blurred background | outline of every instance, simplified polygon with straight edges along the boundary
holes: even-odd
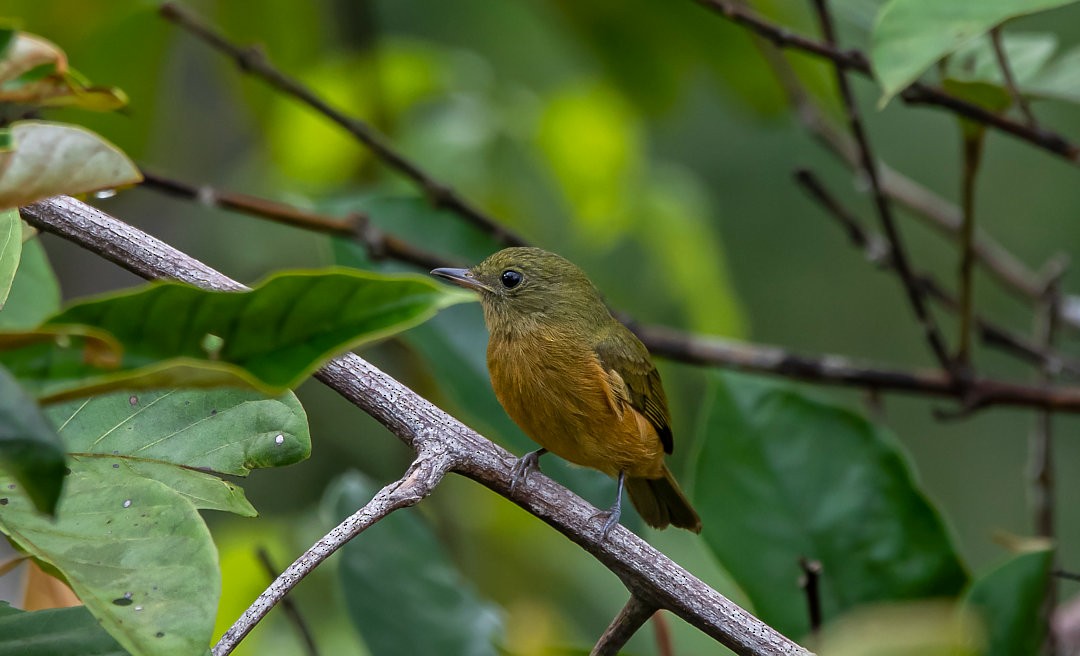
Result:
[[[190,1],[189,6],[240,44],[260,43],[276,66],[308,83],[336,106],[375,125],[415,161],[535,244],[572,258],[588,272],[614,306],[641,321],[780,346],[799,353],[838,353],[906,367],[934,366],[896,276],[876,270],[793,181],[793,169],[811,167],[873,226],[867,189],[805,132],[747,32],[692,3],[441,0]],[[387,170],[340,128],[254,78],[158,16],[155,3],[131,0],[6,0],[2,12],[66,50],[72,66],[98,84],[119,86],[131,99],[119,115],[55,110],[48,117],[89,126],[118,145],[146,169],[185,181],[272,198],[338,216],[364,209],[383,228],[424,248],[469,263],[497,246],[452,215],[429,210],[416,188]],[[565,539],[500,497],[455,476],[418,509],[477,593],[503,607],[509,651],[527,655],[590,645],[626,599],[616,578]],[[377,487],[400,476],[411,454],[382,427],[317,383],[298,390],[312,423],[313,457],[287,469],[258,471],[242,485],[262,516],[256,520],[210,515],[225,574],[220,627],[228,626],[268,582],[253,553],[266,546],[281,569],[344,514],[327,499],[327,481],[356,469]],[[942,510],[964,558],[977,571],[1003,558],[995,533],[1031,534],[1026,447],[1032,412],[995,408],[955,422],[933,418],[940,401],[887,394],[879,417],[905,445],[926,493]],[[355,245],[135,188],[95,204],[239,280],[251,283],[274,270],[367,262]],[[1080,173],[1064,161],[992,132],[978,186],[978,223],[1034,270],[1058,253],[1080,256]],[[496,441],[521,454],[529,444],[496,406],[483,367],[484,333],[478,305],[449,308],[431,323],[361,354]],[[960,138],[956,120],[943,112],[891,103],[878,112],[875,84],[858,78],[855,86],[878,157],[944,197],[958,199]],[[1080,520],[1070,501],[1080,498],[1078,419],[1056,417],[1061,561],[1065,568],[1079,569]],[[707,371],[661,361],[674,417],[676,475],[692,487],[690,464]],[[366,653],[343,616],[341,593],[331,575],[320,573],[297,590],[297,605],[310,617],[324,653]],[[67,299],[141,282],[98,257],[46,235],[45,242]],[[742,597],[697,537],[683,531],[651,532],[634,526],[656,546],[725,594]],[[915,262],[954,286],[958,260],[954,246],[903,212],[902,229]],[[1031,330],[1031,308],[979,273],[976,300],[981,313],[1025,334]],[[843,44],[864,48],[878,1],[835,2]],[[1012,22],[1008,30],[1054,31],[1065,45],[1080,43],[1080,6]],[[840,121],[830,68],[797,54],[788,55],[826,114]],[[273,616],[242,648],[241,653],[300,653],[295,636],[282,618]],[[757,2],[754,8],[799,32],[817,36],[806,3]],[[1038,119],[1062,133],[1080,138],[1080,109],[1066,104],[1038,103]],[[1027,382],[1032,371],[981,347],[974,354],[980,372]],[[591,499],[606,505],[612,486],[603,476],[549,467]],[[717,653],[717,644],[671,618],[678,654]],[[813,393],[866,412],[866,399],[858,392],[821,387]],[[630,643],[633,653],[653,653],[648,628]],[[1076,353],[1078,336],[1065,332],[1060,347]],[[1068,273],[1064,290],[1080,289],[1080,276]],[[950,318],[941,316],[946,336],[956,333]]]

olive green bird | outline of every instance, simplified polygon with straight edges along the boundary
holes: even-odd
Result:
[[[439,268],[430,272],[479,293],[489,337],[487,363],[495,394],[510,417],[542,448],[519,459],[514,469],[511,490],[526,480],[531,469],[538,469],[539,457],[549,451],[573,463],[596,469],[618,479],[617,498],[605,515],[602,538],[619,522],[624,484],[635,507],[646,523],[659,529],[672,525],[700,533],[702,522],[675,481],[663,458],[674,447],[668,408],[659,374],[644,344],[610,313],[597,289],[581,269],[558,255],[536,248],[506,248],[470,269]]]

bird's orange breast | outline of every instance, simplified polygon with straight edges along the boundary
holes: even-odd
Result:
[[[616,373],[605,371],[595,353],[588,345],[552,337],[523,340],[492,336],[488,347],[488,365],[495,394],[508,414],[530,438],[553,453],[573,463],[594,468],[613,476],[624,470],[631,477],[656,478],[662,476],[663,448],[656,431],[650,422],[625,401],[626,396],[613,387],[622,384]]]

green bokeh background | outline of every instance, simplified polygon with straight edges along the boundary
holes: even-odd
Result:
[[[798,353],[833,352],[912,368],[933,364],[895,277],[874,270],[792,180],[795,167],[811,167],[868,220],[872,218],[865,188],[801,129],[747,34],[691,3],[440,0],[239,0],[188,4],[239,42],[261,42],[275,64],[317,88],[338,106],[376,125],[416,161],[538,245],[563,253],[586,268],[614,305],[641,320],[783,346]],[[8,0],[2,11],[65,49],[73,66],[97,83],[118,85],[132,98],[128,111],[104,116],[64,109],[47,115],[94,128],[152,171],[329,211],[368,206],[374,196],[413,196],[416,190],[386,170],[346,135],[291,99],[281,97],[155,14],[155,3],[135,0]],[[595,638],[626,599],[618,580],[571,544],[506,501],[454,476],[419,508],[482,595],[505,606],[509,647],[516,654],[542,653],[552,645],[583,646]],[[312,421],[313,458],[287,469],[258,472],[243,484],[262,519],[210,516],[224,564],[223,622],[235,618],[266,583],[252,556],[255,545],[269,546],[281,568],[334,521],[317,507],[330,477],[355,467],[381,483],[399,477],[411,454],[381,427],[317,383],[298,390]],[[891,395],[884,398],[884,420],[909,450],[923,485],[953,527],[961,553],[976,571],[986,568],[1004,555],[994,532],[1031,533],[1025,466],[1031,412],[995,408],[962,421],[937,422],[931,412],[944,402]],[[1073,165],[992,132],[978,188],[978,223],[1036,270],[1052,255],[1080,251],[1080,174]],[[281,268],[331,264],[335,250],[326,238],[134,189],[98,204],[106,210],[248,284]],[[959,130],[950,115],[895,103],[877,112],[875,85],[861,78],[854,83],[877,155],[950,200],[958,197]],[[1068,500],[1080,498],[1078,419],[1056,419],[1061,563],[1079,568],[1080,523]],[[44,238],[67,299],[135,284],[137,278],[71,245]],[[316,624],[325,653],[363,653],[343,618],[343,601],[324,574],[300,586],[298,602]],[[702,370],[662,361],[676,426],[675,467],[689,483],[687,456],[705,384]],[[364,350],[362,354],[452,412],[451,395],[408,339]],[[671,531],[647,534],[655,545],[726,594],[742,598],[694,535]],[[952,283],[958,263],[951,245],[901,211],[902,229],[916,263]],[[976,299],[981,312],[1019,331],[1030,331],[1028,308],[980,273]],[[1010,23],[1010,30],[1050,30],[1065,44],[1080,43],[1080,6]],[[876,1],[837,2],[843,42],[863,46]],[[283,619],[273,617],[243,648],[250,654],[300,649]],[[1080,108],[1040,102],[1036,114],[1063,134],[1080,135]],[[828,68],[795,54],[792,59],[837,119]],[[807,34],[815,31],[802,3],[766,2],[761,11]],[[1030,371],[982,347],[975,354],[981,372],[1027,380]],[[441,319],[471,329],[461,342],[481,353],[477,305],[449,308]],[[716,644],[672,618],[679,653],[713,653]],[[399,235],[437,251],[428,231],[400,223]],[[861,393],[828,389],[826,395],[862,408]],[[631,642],[631,651],[652,653],[648,630]],[[1061,348],[1076,352],[1076,334],[1065,334]],[[479,428],[497,430],[506,420],[494,416]],[[521,436],[487,434],[508,446]],[[1080,286],[1072,272],[1063,280],[1066,291]],[[956,326],[942,318],[950,340]]]

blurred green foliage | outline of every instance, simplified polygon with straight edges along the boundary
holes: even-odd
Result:
[[[806,137],[749,34],[691,3],[434,0],[204,2],[189,5],[240,43],[259,42],[278,67],[311,85],[335,105],[383,130],[410,157],[538,245],[563,253],[586,268],[614,306],[640,320],[783,345],[796,351],[831,351],[911,367],[932,363],[895,280],[871,269],[791,183],[791,169],[810,165],[838,190],[852,177]],[[989,603],[1007,596],[976,575],[1001,556],[991,532],[1030,533],[1023,463],[1030,412],[993,410],[962,423],[937,423],[930,414],[938,402],[891,398],[871,425],[859,394],[785,387],[739,410],[729,395],[694,368],[660,363],[672,404],[678,476],[695,479],[694,498],[706,515],[706,541],[680,531],[659,535],[628,522],[710,584],[764,614],[772,607],[747,580],[761,584],[761,562],[732,527],[759,536],[778,524],[802,532],[789,549],[835,553],[824,573],[828,589],[827,621],[858,601],[896,598],[843,571],[847,543],[823,546],[799,519],[840,513],[899,532],[886,546],[893,555],[917,532],[948,571],[912,593],[958,594],[970,568]],[[88,78],[124,89],[130,108],[116,115],[50,109],[46,117],[87,125],[146,166],[187,180],[258,194],[341,216],[362,209],[378,228],[465,264],[497,248],[487,236],[430,207],[416,190],[314,112],[238,71],[231,63],[160,19],[149,0],[11,0],[4,11],[57,44]],[[580,551],[502,499],[452,478],[420,507],[422,542],[439,546],[438,564],[476,585],[476,597],[502,607],[503,650],[523,656],[590,644],[626,599],[620,583]],[[261,519],[208,518],[220,551],[224,585],[217,635],[268,581],[250,554],[268,544],[282,567],[363,498],[355,493],[328,518],[316,514],[333,476],[356,468],[378,482],[398,477],[409,457],[379,425],[308,386],[299,391],[312,422],[312,459],[288,469],[258,472],[243,484]],[[240,280],[251,281],[283,268],[340,262],[367,268],[403,268],[374,261],[357,245],[136,190],[101,205]],[[1075,169],[999,134],[989,133],[978,201],[979,224],[1036,269],[1053,253],[1080,244]],[[531,447],[496,404],[483,370],[484,335],[477,306],[458,307],[390,342],[364,349],[364,356],[517,453]],[[865,80],[856,86],[878,154],[929,188],[955,199],[960,138],[953,118],[893,104],[874,113],[879,88]],[[979,653],[978,619],[953,622],[941,606],[860,609],[836,625],[833,644],[871,644],[875,625],[910,627],[875,636],[890,647],[921,631],[927,638],[904,653]],[[1073,6],[1008,24],[1006,48],[1021,58],[1019,32],[1037,32],[1066,52],[1021,69],[1042,98],[1068,98],[1080,29],[1080,11]],[[351,636],[345,609],[362,593],[321,572],[296,592],[326,653],[364,653],[387,636]],[[129,285],[132,279],[55,239],[46,243],[67,298]],[[957,264],[952,248],[905,216],[904,232],[917,263],[951,281]],[[792,560],[767,583],[776,620],[801,639],[800,593]],[[1028,331],[1028,309],[980,274],[976,295],[980,311],[1020,331]],[[836,2],[844,44],[867,48],[880,1]],[[746,492],[781,475],[805,483],[810,509],[770,508]],[[275,614],[237,653],[302,653],[287,623]],[[791,62],[827,115],[837,118],[828,67],[794,53]],[[50,280],[30,245],[16,275],[9,306],[27,328],[42,316],[20,292],[20,278]],[[597,473],[545,463],[553,475],[590,499],[601,499],[612,483]],[[794,30],[813,34],[813,22],[803,6],[761,1],[759,11]],[[952,59],[957,84],[985,84],[985,44]],[[1053,102],[1035,106],[1040,118],[1065,134],[1080,134],[1080,110]],[[715,653],[715,642],[673,620],[677,653]],[[1029,372],[995,352],[978,349],[980,371],[1023,379]],[[1001,574],[1014,589],[1031,590],[1043,573],[1031,557]],[[1063,513],[1059,537],[1066,548],[1080,540],[1080,523]],[[1061,499],[1080,495],[1080,480],[1064,473],[1058,478]],[[632,639],[629,653],[655,653],[647,630]],[[1059,462],[1077,462],[1080,445],[1062,441]],[[870,217],[861,182],[855,181],[852,206]],[[1055,422],[1064,435],[1080,426],[1073,417]],[[1019,628],[1008,639],[1030,638]]]

